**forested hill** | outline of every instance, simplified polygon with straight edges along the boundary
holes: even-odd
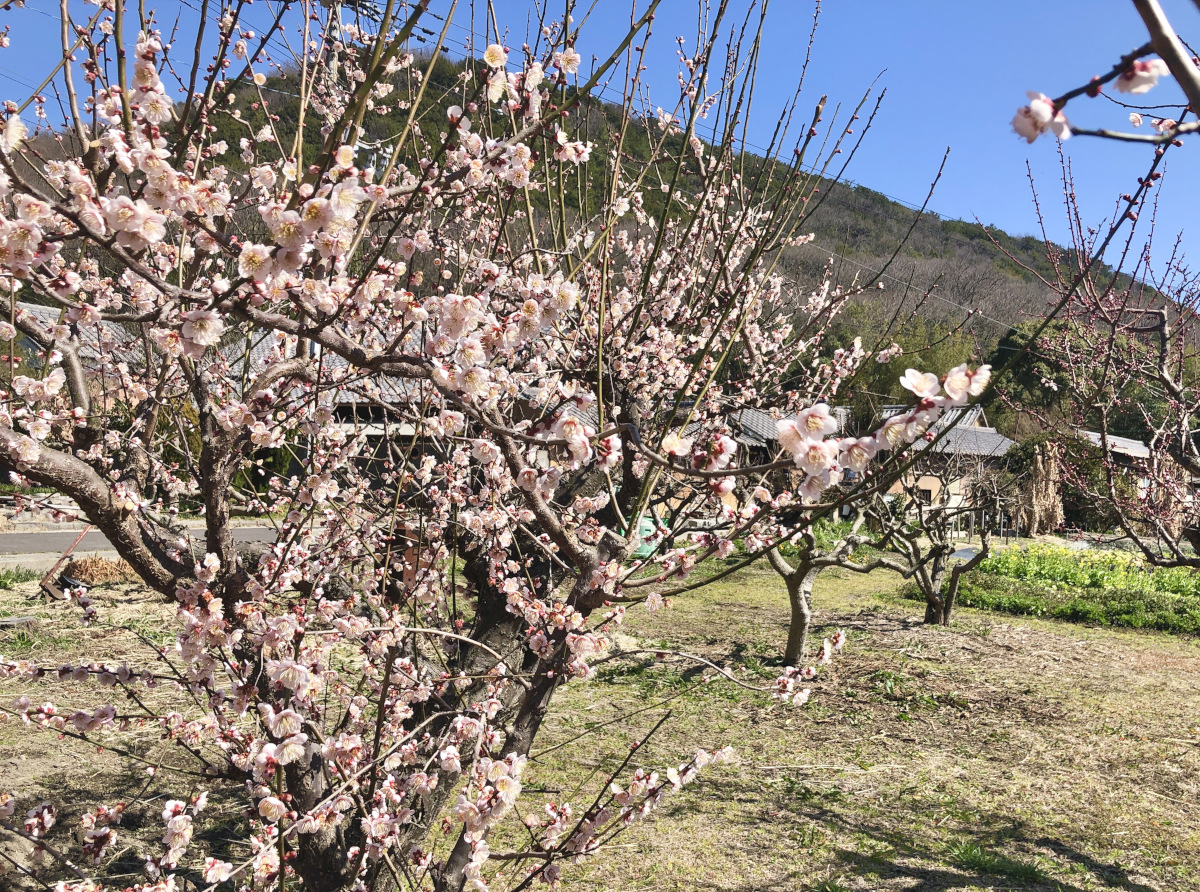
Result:
[[[1008,329],[1041,314],[1047,308],[1048,290],[1030,269],[1052,280],[1054,275],[1047,258],[1047,246],[1040,238],[1011,236],[1001,230],[966,221],[947,219],[926,211],[909,234],[917,211],[864,186],[831,184],[830,193],[811,220],[810,230],[817,235],[812,245],[799,249],[790,261],[799,274],[813,276],[832,258],[838,283],[849,284],[855,275],[871,277],[884,267],[900,245],[899,253],[886,271],[884,295],[870,302],[875,311],[855,319],[856,323],[870,323],[876,316],[882,326],[891,317],[902,300],[901,321],[915,311],[920,319],[952,329],[965,322],[986,353]]]
[[[819,185],[825,197],[801,229],[817,236],[811,244],[787,250],[781,268],[790,279],[816,287],[830,259],[837,284],[874,277],[900,249],[886,271],[885,290],[860,299],[848,310],[839,337],[857,334],[870,344],[887,334],[903,344],[927,342],[931,328],[962,344],[954,351],[987,355],[1009,329],[1042,313],[1047,305],[1047,290],[1025,266],[1050,276],[1045,244],[1033,237],[1016,238],[971,222],[949,220],[926,212],[913,228],[916,211],[866,187],[825,181]],[[220,161],[232,170],[244,168],[237,146],[266,123],[268,112],[285,142],[293,137],[301,113],[297,76],[286,72],[270,77],[260,90],[248,83],[236,90],[227,107],[241,117],[216,116],[212,141],[225,140],[231,148]],[[444,108],[466,100],[461,73],[466,62],[443,58],[432,67],[415,119],[428,145],[438,145],[446,128]],[[383,113],[368,114],[361,146],[366,163],[380,160],[410,114],[399,102]],[[588,98],[572,117],[599,146],[614,132],[621,116],[618,107]],[[657,130],[651,121],[631,129],[623,150],[632,164],[651,154],[648,134]],[[321,114],[309,108],[303,149],[307,162],[315,155],[320,135]],[[591,177],[587,194],[575,197],[590,211],[595,209],[606,178]],[[665,198],[655,189],[646,191],[646,209],[656,214]],[[48,158],[59,154],[51,134],[44,134],[36,141]],[[608,153],[596,151],[591,163],[602,163]],[[904,328],[886,332],[893,317]],[[751,156],[750,168],[763,163],[763,159]],[[426,69],[428,55],[414,67]],[[669,178],[669,172],[660,168],[658,176]]]
[[[843,185],[831,181],[821,184],[826,196],[803,230],[817,234],[813,244],[790,251],[784,266],[789,276],[801,282],[815,281],[833,255],[837,279],[841,284],[883,268],[898,246],[904,244],[887,273],[886,288],[857,324],[890,317],[903,299],[902,319],[909,315],[924,293],[933,290],[916,311],[921,319],[955,328],[967,320],[967,310],[977,311],[967,324],[985,352],[1011,327],[1041,312],[1046,307],[1046,289],[1022,265],[1050,274],[1044,244],[1034,237],[1014,238],[1001,231],[925,213],[905,241],[916,211],[863,186]],[[432,70],[417,116],[418,126],[435,146],[445,128],[444,108],[457,102],[465,104],[461,74],[465,62],[443,58]],[[272,112],[283,132],[295,123],[299,110],[296,79],[290,74],[271,77],[267,91]],[[620,115],[617,107],[599,100],[585,100],[583,109],[572,117],[599,146],[616,128]],[[409,112],[395,107],[390,114],[367,116],[364,143],[387,142],[401,127]],[[266,122],[264,112],[255,101],[262,95],[248,85],[234,102],[251,128]],[[650,151],[646,131],[633,127],[623,149],[632,162]],[[597,194],[582,198],[591,208],[599,201],[604,177],[592,177]],[[654,213],[662,198],[654,189],[646,195],[647,209]],[[237,145],[238,132],[228,133],[230,145]],[[595,152],[592,163],[599,163],[606,153]],[[227,159],[231,167],[238,166],[232,151]],[[415,66],[427,66],[428,56]]]

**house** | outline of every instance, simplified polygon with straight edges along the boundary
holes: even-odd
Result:
[[[69,325],[61,308],[18,301],[18,312],[27,313],[43,326],[51,330],[61,325],[68,326],[81,359],[86,367],[96,393],[123,397],[122,367],[138,371],[144,365],[153,345],[131,325],[103,321],[98,325]],[[409,439],[417,434],[416,426],[408,421],[391,420],[385,423],[383,407],[410,384],[404,381],[365,377],[348,381],[323,397],[331,401],[335,418],[346,436],[365,436],[370,441],[383,439],[388,436]],[[275,349],[274,335],[264,333],[246,338],[227,338],[219,349],[233,379],[251,380],[271,362]],[[29,336],[18,335],[17,343],[25,359],[21,366],[26,374],[40,366],[37,356],[41,349]],[[339,356],[327,355],[320,359],[326,368],[334,369],[347,366]]]
[[[906,489],[915,489],[926,504],[943,504],[949,508],[970,507],[975,486],[987,473],[1000,469],[1004,458],[1016,443],[988,425],[983,407],[977,405],[948,409],[933,426],[934,442],[918,441],[914,447],[923,457],[909,472],[908,476],[895,484],[890,492],[898,493]],[[909,406],[889,405],[881,409],[881,420],[909,411]]]
[[[1107,438],[1108,451],[1116,457],[1122,464],[1131,466],[1135,460],[1145,460],[1150,458],[1151,450],[1141,441],[1109,434]],[[1099,448],[1103,449],[1104,439],[1100,432],[1079,430],[1077,434]]]
[[[777,421],[791,416],[777,416],[767,410],[755,408],[744,408],[732,412],[727,419],[732,438],[745,450],[746,454],[741,460],[744,465],[766,463],[776,459],[778,451]],[[851,422],[851,413],[848,407],[832,407],[831,412],[838,424],[839,433],[845,433]]]
[[[1108,434],[1106,438],[1098,431],[1077,430],[1077,435],[1098,449],[1103,452],[1107,441],[1107,451],[1115,465],[1126,478],[1136,479],[1137,491],[1143,495],[1151,488],[1151,481],[1142,464],[1150,459],[1152,454],[1150,448],[1140,440]],[[1193,487],[1190,483],[1187,487],[1190,501]]]

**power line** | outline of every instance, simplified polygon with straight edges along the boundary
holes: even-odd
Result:
[[[881,279],[887,279],[906,286],[910,284],[891,275],[858,262],[823,247],[813,242],[809,242],[813,247],[826,253],[832,258],[838,258],[874,275]],[[1004,323],[985,314],[927,289],[928,293],[936,299],[955,307],[970,315],[978,316],[1006,329],[1012,326],[1008,323]],[[931,214],[941,220],[942,216],[937,213],[889,195],[878,190],[871,190],[894,202],[915,211]],[[448,24],[466,33],[471,43],[477,38],[487,41],[486,35],[482,35],[452,20]],[[747,140],[740,140],[741,145],[758,151],[764,158],[769,157],[771,150],[767,147],[761,146]],[[944,234],[963,245],[974,247],[970,242],[951,233]],[[597,91],[602,95],[615,92],[604,86]],[[461,44],[469,55],[471,49],[468,40]],[[435,13],[427,12],[445,23],[445,18]],[[811,165],[807,167],[811,173],[819,173],[817,168]],[[851,187],[856,185],[853,181],[840,180]],[[624,101],[626,97],[622,94],[619,100]]]
[[[881,279],[887,279],[909,288],[910,283],[880,270],[875,269],[815,243],[810,241],[809,245],[827,254],[831,257],[853,265]],[[933,288],[924,289],[924,293],[964,311],[969,315],[979,317],[987,320],[1006,329],[1011,328],[1013,324],[1002,322],[987,315],[978,310],[959,303],[951,299],[938,294]]]
[[[0,66],[0,71],[7,72],[7,74],[0,75],[31,90],[36,88],[37,85],[27,80],[17,73],[5,67]]]

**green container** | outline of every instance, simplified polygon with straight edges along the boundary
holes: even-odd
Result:
[[[657,524],[651,516],[643,514],[639,520],[638,529],[638,537],[642,540],[640,545],[633,553],[634,557],[644,558],[654,554],[657,540]]]

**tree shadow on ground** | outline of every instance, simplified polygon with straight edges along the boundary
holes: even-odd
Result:
[[[1118,863],[1101,861],[1065,841],[1032,830],[1026,822],[1005,813],[963,815],[955,829],[938,832],[924,825],[910,809],[895,807],[872,819],[839,792],[824,794],[806,785],[787,795],[790,801],[722,816],[729,825],[740,824],[748,834],[772,825],[799,830],[805,821],[829,834],[826,852],[832,857],[816,859],[824,865],[816,876],[808,858],[797,857],[794,868],[780,870],[767,880],[757,878],[751,882],[694,880],[695,888],[709,892],[778,892],[789,889],[810,892],[845,892],[883,889],[893,892],[946,892],[971,889],[1024,890],[1031,892],[1159,892],[1159,888],[1137,881]],[[737,783],[709,777],[711,799],[737,798]]]
[[[160,750],[143,746],[139,758],[157,767],[154,775],[132,771],[102,750],[90,758],[82,748],[77,753],[80,765],[90,768],[86,776],[79,771],[56,771],[37,776],[37,783],[36,796],[26,796],[31,806],[47,795],[57,811],[57,820],[46,840],[67,854],[76,849],[74,835],[82,816],[102,801],[111,806],[121,802],[125,807],[117,829],[119,844],[117,854],[105,863],[100,880],[113,877],[113,887],[105,883],[104,888],[122,888],[134,878],[144,877],[145,852],[161,852],[163,827],[162,810],[169,797],[155,777],[169,773]],[[238,792],[211,780],[203,785],[210,792],[206,816],[197,824],[192,844],[220,858],[237,861],[247,835],[246,822],[241,812],[234,809]],[[31,880],[16,871],[0,878],[0,890],[25,888],[4,883],[28,880],[28,888],[49,888],[45,883],[71,877],[54,859],[46,858],[38,870],[38,880]],[[200,870],[185,865],[175,871],[177,889],[202,889]],[[20,855],[23,866],[29,867],[28,851],[31,847],[18,839],[10,852]]]
[[[911,833],[863,820],[861,814],[849,815],[829,806],[802,810],[815,822],[875,841],[884,854],[834,848],[838,859],[854,873],[869,873],[896,878],[905,877],[916,882],[907,889],[929,892],[968,888],[1008,888],[1065,892],[1084,892],[1084,888],[1052,875],[1032,860],[1019,860],[1001,852],[1014,846],[1050,850],[1069,864],[1086,870],[1090,882],[1086,889],[1109,889],[1124,892],[1156,892],[1153,888],[1133,880],[1125,869],[1116,864],[1100,862],[1061,840],[1027,833],[1024,822],[1001,815],[989,815],[972,828],[960,830],[958,842],[948,847],[928,842]]]

